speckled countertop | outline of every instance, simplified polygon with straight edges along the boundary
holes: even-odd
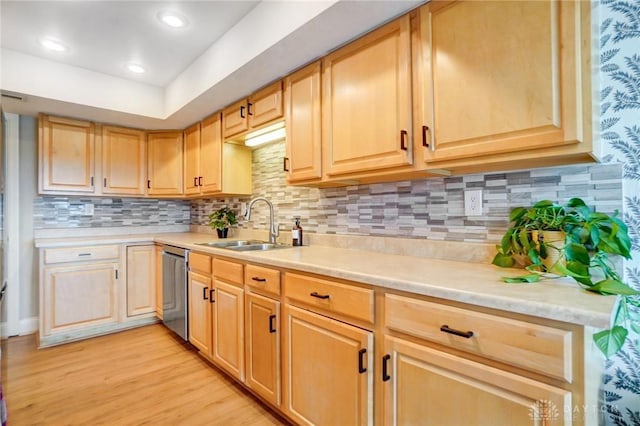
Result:
[[[47,248],[80,245],[155,242],[179,246],[192,250],[276,267],[299,270],[357,282],[491,308],[599,328],[608,328],[611,310],[615,301],[614,297],[605,297],[582,290],[570,280],[554,280],[533,284],[507,284],[501,281],[501,276],[522,274],[522,270],[499,268],[489,264],[464,262],[379,253],[370,251],[321,246],[290,247],[285,249],[257,252],[238,252],[196,244],[216,240],[212,234],[186,233],[167,233],[73,238],[49,238],[36,240],[36,247]]]

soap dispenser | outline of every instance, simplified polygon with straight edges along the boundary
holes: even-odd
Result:
[[[300,219],[299,217],[295,217],[295,224],[292,230],[292,245],[295,246],[302,246],[303,244],[303,230],[301,226],[300,225]]]

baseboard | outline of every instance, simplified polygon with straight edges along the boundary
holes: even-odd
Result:
[[[18,335],[25,335],[32,334],[38,331],[38,317],[33,317],[20,320],[19,325]],[[10,337],[8,334],[8,326],[6,322],[2,322],[0,325],[0,337],[5,338]]]

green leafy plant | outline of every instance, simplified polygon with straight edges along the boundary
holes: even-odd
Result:
[[[583,289],[605,295],[616,295],[620,297],[614,313],[611,328],[594,334],[593,338],[596,344],[606,357],[613,355],[621,348],[627,338],[629,328],[640,333],[640,316],[633,307],[640,308],[640,293],[623,282],[612,261],[612,257],[619,256],[630,260],[631,243],[625,223],[617,217],[617,210],[612,216],[591,210],[581,198],[572,198],[565,206],[544,199],[530,207],[520,207],[513,209],[510,215],[511,225],[503,236],[496,255],[493,260],[493,264],[503,267],[513,267],[519,257],[529,264],[525,268],[531,273],[517,277],[504,277],[506,283],[529,283],[551,278],[566,276],[573,278]],[[560,245],[547,242],[536,237],[538,232],[548,230],[561,231],[565,234]],[[553,263],[545,265],[544,260],[548,258],[552,250],[557,251],[557,258]]]
[[[213,229],[222,230],[234,225],[237,224],[237,220],[236,215],[234,211],[227,207],[222,207],[209,215],[209,226]]]

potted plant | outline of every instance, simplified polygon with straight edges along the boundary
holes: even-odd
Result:
[[[236,215],[231,209],[225,206],[215,211],[209,215],[209,224],[211,228],[216,230],[219,238],[227,238],[228,234],[228,230],[230,226],[237,224],[237,220]]]
[[[591,210],[582,199],[573,198],[564,206],[545,200],[528,207],[519,207],[512,210],[509,218],[512,223],[504,235],[492,263],[502,267],[513,267],[518,257],[528,263],[526,269],[532,273],[521,276],[504,278],[505,282],[515,283],[534,282],[544,279],[566,276],[573,278],[584,289],[604,295],[620,295],[613,318],[611,328],[594,334],[594,341],[601,351],[608,357],[617,352],[622,346],[627,337],[629,327],[640,333],[640,317],[632,308],[640,308],[640,293],[623,282],[612,262],[613,257],[620,256],[629,260],[631,244],[627,227],[617,216],[617,210],[612,216]],[[550,230],[563,232],[563,236],[550,238],[543,233]]]

